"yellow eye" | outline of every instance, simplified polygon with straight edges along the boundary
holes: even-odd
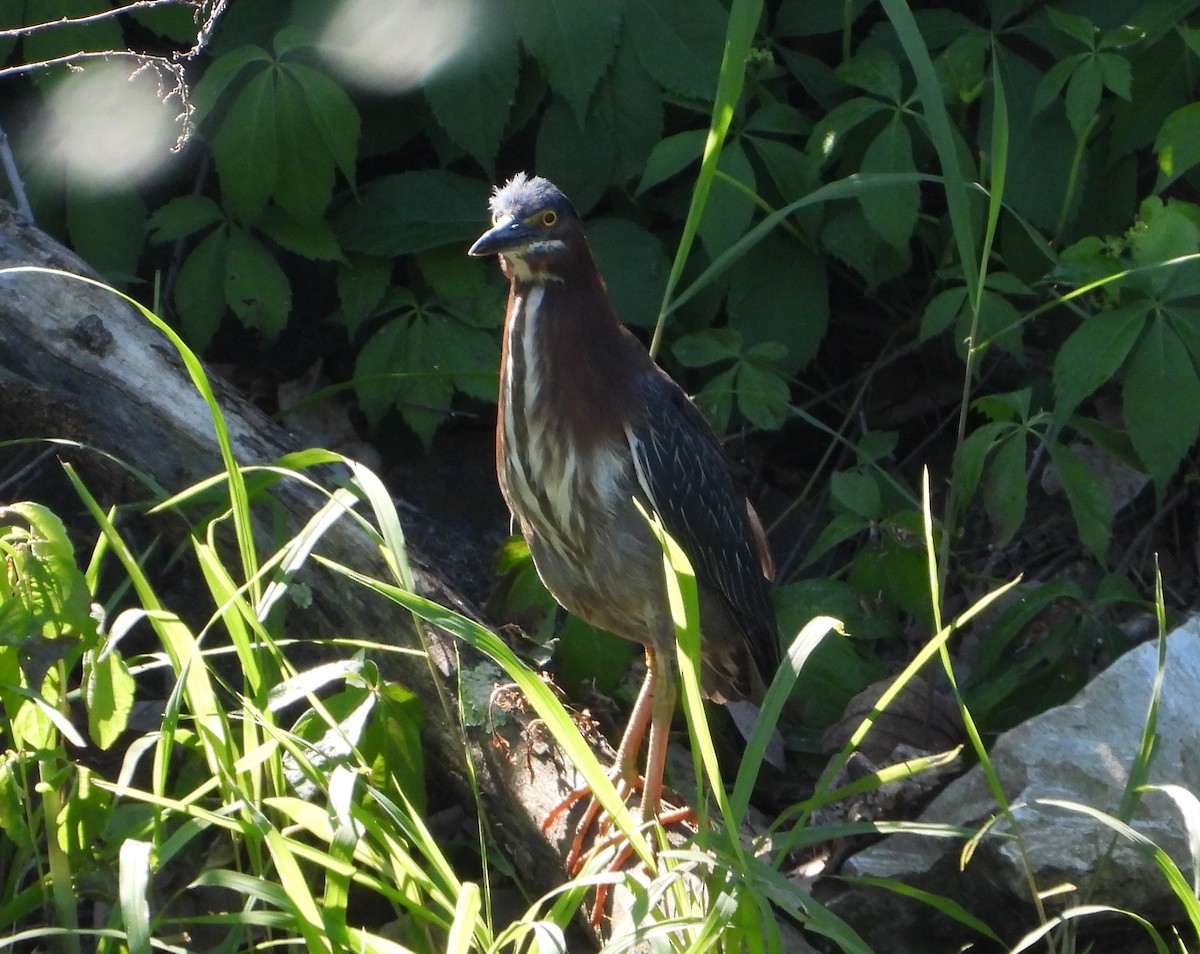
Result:
[[[541,213],[540,219],[541,223],[544,227],[551,227],[555,225],[558,217],[556,211],[549,209]]]

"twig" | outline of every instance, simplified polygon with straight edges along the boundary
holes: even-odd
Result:
[[[0,126],[0,161],[11,188],[16,204],[18,213],[30,224],[35,223],[31,207],[10,146],[8,137],[4,129]]]
[[[0,30],[0,39],[23,37],[37,32],[64,26],[79,26],[112,18],[133,11],[151,9],[171,5],[185,4],[199,9],[202,5],[202,0],[135,0],[127,5],[77,17],[62,17],[58,19],[14,28]]]

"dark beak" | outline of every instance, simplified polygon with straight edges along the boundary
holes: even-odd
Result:
[[[472,256],[485,256],[502,253],[520,246],[530,241],[533,237],[533,230],[521,220],[509,216],[502,219],[492,228],[483,234],[469,249],[468,254]]]

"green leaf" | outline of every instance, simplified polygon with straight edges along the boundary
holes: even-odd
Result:
[[[262,72],[267,72],[272,59],[265,49],[251,44],[230,51],[218,57],[204,72],[192,91],[191,98],[194,109],[194,120],[199,123],[205,120],[213,110],[222,95],[245,68],[253,64],[261,64]]]
[[[1068,80],[1080,63],[1087,58],[1087,54],[1075,54],[1055,63],[1042,78],[1035,91],[1032,103],[1032,114],[1036,115],[1045,109],[1059,97]]]
[[[1045,444],[1067,496],[1082,541],[1101,565],[1105,563],[1111,537],[1113,514],[1113,504],[1102,480],[1068,447],[1055,440],[1046,440]]]
[[[444,247],[421,253],[417,258],[418,268],[439,299],[456,318],[471,326],[486,329],[499,329],[503,322],[507,290],[475,261],[462,254],[460,248]]]
[[[174,241],[221,222],[224,216],[219,206],[211,199],[200,195],[193,194],[176,197],[150,215],[146,225],[151,244],[159,244]]]
[[[351,338],[355,338],[365,322],[374,315],[390,283],[393,264],[389,259],[370,258],[355,256],[337,269],[336,282],[340,306],[333,319],[346,328]]]
[[[634,223],[624,219],[602,218],[588,223],[588,239],[617,314],[625,322],[636,326],[650,327],[654,324],[662,299],[670,266],[661,242],[657,237]]]
[[[387,323],[364,345],[356,365],[356,389],[367,419],[375,426],[387,409],[394,407],[428,447],[438,427],[447,417],[455,389],[482,400],[495,400],[500,349],[494,335],[484,329],[469,327],[438,311],[421,307]]]
[[[944,290],[936,295],[926,308],[921,317],[918,340],[924,342],[943,332],[954,324],[966,305],[967,291],[962,287],[955,287]]]
[[[733,401],[736,390],[734,383],[738,368],[734,366],[719,373],[709,380],[695,397],[695,402],[705,413],[717,433],[724,433],[728,428],[733,408]]]
[[[771,340],[782,342],[787,348],[787,356],[779,365],[787,373],[797,373],[814,358],[828,328],[830,313],[827,273],[824,258],[812,253],[778,231],[765,238],[747,253],[732,271],[727,304],[731,320],[749,346]]]
[[[635,194],[640,195],[648,189],[670,178],[701,159],[707,134],[706,130],[685,130],[667,137],[655,144],[646,162],[642,177]]]
[[[537,169],[557,184],[571,200],[580,213],[584,214],[595,205],[607,187],[613,170],[616,147],[610,139],[592,139],[584,126],[580,126],[569,104],[564,99],[554,99],[546,111],[539,128],[535,151],[535,160]]]
[[[608,75],[597,86],[588,110],[584,131],[593,143],[600,137],[609,137],[614,145],[614,163],[607,180],[618,183],[624,183],[642,173],[649,155],[662,136],[663,108],[659,89],[634,54],[631,43],[623,43],[619,48]]]
[[[334,182],[334,164],[332,156],[322,146],[317,128],[311,117],[304,90],[285,70],[277,83],[275,124],[279,149],[276,181],[272,194],[276,202],[293,218],[302,221],[320,220],[331,202]]]
[[[1118,54],[1106,52],[1099,54],[1096,58],[1099,65],[1104,85],[1116,95],[1128,101],[1132,99],[1132,71],[1130,63],[1126,58]]]
[[[896,60],[888,53],[881,50],[873,50],[856,56],[844,62],[836,70],[838,77],[848,84],[859,88],[897,104],[902,101],[901,73]]]
[[[620,12],[615,4],[588,0],[512,0],[516,28],[525,48],[542,68],[552,89],[564,97],[571,106],[578,122],[583,121],[591,95],[614,57],[620,32]]]
[[[278,245],[304,258],[319,261],[340,261],[344,258],[331,224],[324,218],[300,220],[288,214],[283,208],[272,206],[266,209],[258,221],[256,227]]]
[[[472,16],[486,19],[486,24],[472,24],[473,28],[482,30],[489,42],[452,59],[446,67],[438,70],[424,81],[424,95],[432,113],[452,141],[466,151],[485,169],[492,168],[510,116],[519,78],[520,61],[507,4],[474,4]]]
[[[786,203],[792,202],[814,191],[821,185],[820,164],[814,157],[790,144],[759,136],[747,136],[746,140],[751,143],[760,160],[766,168],[780,195]],[[795,218],[813,231],[820,215],[819,209],[813,208],[799,211]]]
[[[960,448],[958,465],[958,493],[961,507],[965,508],[972,500],[978,488],[986,460],[995,445],[999,441],[1007,426],[998,422],[991,422],[978,428],[968,435]]]
[[[344,249],[384,257],[397,257],[451,244],[460,244],[464,249],[486,229],[489,186],[481,181],[438,170],[403,173],[378,179],[360,191],[359,202],[344,209],[336,218],[335,227]]]
[[[884,103],[876,99],[865,97],[856,97],[834,107],[816,125],[807,145],[807,152],[820,158],[822,162],[827,161],[838,153],[848,134],[872,116],[888,108]]]
[[[89,668],[86,689],[86,695],[89,735],[99,748],[106,750],[114,744],[127,727],[135,696],[135,681],[122,657],[117,652],[107,652],[99,655]]]
[[[876,233],[897,250],[905,250],[916,224],[920,202],[920,193],[917,184],[899,184],[888,188],[865,191],[859,196],[859,203],[865,217]],[[870,144],[864,155],[861,168],[863,173],[903,173],[915,171],[910,134],[902,117],[896,113]]]
[[[739,182],[749,190],[750,195],[718,177],[714,182],[698,230],[706,252],[714,259],[744,234],[753,217],[755,206],[752,197],[756,192],[756,180],[754,170],[739,140],[726,141],[718,163],[718,170]]]
[[[323,73],[301,63],[289,62],[283,66],[283,72],[296,81],[304,95],[304,99],[321,143],[348,182],[354,184],[361,121],[357,108],[343,88]]]
[[[1055,414],[1061,420],[1065,420],[1081,402],[1103,384],[1113,379],[1140,335],[1151,307],[1151,302],[1142,301],[1135,304],[1093,316],[1085,320],[1062,345],[1055,360],[1053,375],[1055,394]]]
[[[1184,456],[1200,435],[1200,385],[1195,368],[1180,338],[1162,317],[1155,317],[1149,324],[1133,353],[1123,386],[1123,405],[1124,419],[1133,446],[1160,490],[1174,473]]]
[[[1024,521],[1027,502],[1026,466],[1027,440],[1024,430],[1011,429],[1009,434],[1000,443],[983,478],[984,501],[994,532],[996,545],[1002,547],[1010,542]]]
[[[829,488],[831,499],[846,511],[873,520],[880,518],[881,497],[878,484],[872,477],[859,471],[839,471],[831,475]]]
[[[697,368],[739,358],[741,354],[741,336],[734,330],[727,328],[711,328],[703,331],[695,332],[681,336],[672,347],[672,352],[677,360],[686,367]]]
[[[286,276],[272,255],[263,244],[243,229],[235,227],[230,230],[224,270],[224,294],[230,308],[246,326],[259,330],[269,342],[285,327],[291,307],[291,290]]]
[[[223,226],[206,235],[196,246],[181,267],[174,291],[174,300],[184,335],[196,351],[203,351],[217,330],[226,308],[224,295],[219,292],[224,284],[226,255],[230,226]]]
[[[121,189],[100,193],[69,189],[67,195],[66,222],[72,248],[113,285],[121,288],[136,279],[138,261],[143,248],[147,217],[146,204],[135,191]]]
[[[252,79],[240,93],[221,124],[213,142],[213,155],[225,204],[246,224],[252,224],[266,206],[269,197],[274,190],[279,168],[279,143],[276,131],[276,97],[275,74],[270,70],[263,70]]]
[[[1177,109],[1168,116],[1155,139],[1154,150],[1158,157],[1159,175],[1155,190],[1160,190],[1200,163],[1200,101]]]
[[[1138,223],[1128,236],[1133,264],[1140,266],[1161,266],[1130,278],[1154,296],[1168,299],[1194,292],[1194,277],[1197,267],[1195,262],[1168,265],[1162,264],[1185,255],[1195,254],[1200,247],[1200,228],[1188,211],[1188,207],[1173,200],[1164,205],[1158,197],[1152,196],[1144,200],[1140,210]]]
[[[1094,57],[1086,57],[1072,74],[1066,88],[1065,105],[1068,120],[1077,138],[1081,138],[1098,111],[1101,101],[1103,81],[1100,67]]]
[[[754,426],[766,430],[777,430],[791,415],[790,392],[787,380],[778,369],[763,365],[756,361],[744,360],[737,365],[736,387],[738,408],[744,417]]]
[[[724,45],[728,12],[714,0],[625,0],[626,31],[642,65],[661,87],[686,97],[706,101],[714,96]]]
[[[1098,31],[1091,21],[1082,16],[1065,12],[1057,8],[1048,6],[1046,10],[1052,22],[1057,29],[1089,49],[1094,49]]]

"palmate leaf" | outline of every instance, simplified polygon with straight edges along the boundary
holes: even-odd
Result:
[[[438,311],[415,311],[386,323],[360,350],[355,369],[357,394],[362,408],[372,426],[376,426],[385,412],[394,407],[427,447],[431,444],[435,432],[448,416],[455,389],[483,398],[494,398],[496,383],[495,370],[499,363],[498,349],[494,338],[484,330],[467,326]]]
[[[1112,379],[1125,361],[1142,331],[1151,303],[1146,300],[1090,317],[1064,342],[1055,360],[1053,376],[1056,399],[1055,409],[1058,417],[1065,420],[1081,402],[1103,384]]]
[[[1200,435],[1200,384],[1195,367],[1180,337],[1162,316],[1155,316],[1148,324],[1134,351],[1127,371],[1122,394],[1124,418],[1133,446],[1160,490],[1173,473]]]
[[[1200,102],[1181,107],[1169,115],[1159,131],[1153,147],[1158,156],[1159,174],[1156,191],[1161,189],[1195,166],[1200,163]]]
[[[331,202],[334,182],[334,160],[321,143],[320,134],[310,112],[305,89],[295,77],[284,72],[278,79],[276,90],[276,114],[275,119],[278,147],[277,176],[272,195],[276,202],[294,218],[302,221],[320,219]]]
[[[1027,454],[1027,436],[1023,429],[1013,428],[1001,442],[983,476],[984,502],[990,521],[994,529],[996,545],[1003,547],[1011,541],[1024,521],[1027,503],[1026,462]]]
[[[661,137],[663,120],[661,92],[634,54],[628,41],[618,50],[611,69],[597,87],[581,124],[567,101],[560,99],[553,102],[540,127],[536,148],[537,168],[569,195],[579,211],[584,212],[593,206],[610,183],[624,183],[643,172],[648,158]]]
[[[859,202],[865,217],[873,230],[898,251],[906,248],[916,224],[920,202],[919,187],[914,184],[899,184],[886,189],[871,190],[860,195]],[[901,115],[896,113],[866,149],[860,170],[864,173],[906,173],[915,171],[910,133]]]
[[[358,203],[347,206],[336,219],[335,228],[345,250],[384,257],[397,257],[451,244],[466,246],[485,229],[489,187],[484,181],[438,170],[422,170],[380,178],[361,190]]]
[[[749,345],[775,340],[786,346],[788,353],[776,363],[785,372],[796,373],[814,358],[828,328],[830,310],[826,266],[823,258],[810,252],[783,234],[776,231],[753,248],[734,266],[727,302],[730,317]]]
[[[614,3],[598,3],[593,0],[514,0],[512,6],[516,29],[525,48],[544,70],[550,86],[569,103],[579,123],[584,120],[590,98],[614,57],[620,32],[620,11]]]
[[[743,184],[749,191],[749,195],[727,182],[719,179],[714,182],[698,230],[699,236],[709,257],[715,259],[745,233],[754,215],[755,205],[750,196],[757,192],[755,172],[740,142],[730,138],[723,147],[718,164],[719,171]]]
[[[225,204],[243,223],[252,224],[266,206],[278,176],[279,146],[276,128],[276,93],[275,78],[271,70],[264,69],[252,78],[237,97],[221,124],[213,142],[213,155]]]
[[[1090,468],[1068,447],[1055,440],[1047,439],[1045,445],[1065,490],[1081,540],[1101,564],[1104,564],[1111,537],[1113,514],[1113,502],[1100,477]]]
[[[174,291],[174,301],[185,338],[199,352],[206,347],[215,333],[225,312],[226,306],[224,295],[216,292],[224,284],[226,253],[230,226],[222,226],[209,233],[196,246],[181,267]]]
[[[661,87],[681,95],[701,100],[710,100],[715,92],[717,75],[712,65],[720,62],[728,15],[725,9],[714,0],[625,0],[626,32],[642,65]]]
[[[285,327],[291,308],[291,288],[287,278],[274,257],[262,243],[241,227],[230,228],[224,267],[224,290],[226,301],[231,309],[246,326],[260,330],[268,341],[272,339]]]

